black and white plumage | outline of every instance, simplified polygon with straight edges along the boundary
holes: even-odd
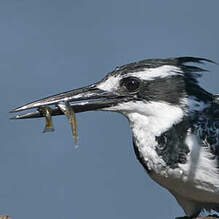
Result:
[[[46,105],[56,104],[62,101],[71,101],[86,100],[81,102],[72,104],[73,109],[77,112],[92,110],[101,110],[119,112],[128,118],[131,129],[132,129],[134,149],[138,159],[152,179],[170,191],[184,210],[187,216],[196,216],[203,210],[212,210],[219,211],[219,97],[211,94],[199,86],[197,79],[204,70],[194,65],[188,65],[188,63],[193,63],[212,62],[209,60],[200,58],[186,57],[178,58],[158,59],[145,60],[118,67],[101,81],[87,87],[67,92],[40,100],[15,109],[13,112],[19,111]],[[23,116],[16,116],[17,119],[24,118],[34,118],[43,116],[38,113],[31,113]],[[53,110],[54,115],[62,114],[56,107]]]

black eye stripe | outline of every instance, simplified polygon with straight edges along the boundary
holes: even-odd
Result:
[[[120,86],[125,88],[128,92],[136,92],[138,89],[140,85],[140,80],[138,78],[134,77],[126,77],[128,78],[123,78],[120,82]]]

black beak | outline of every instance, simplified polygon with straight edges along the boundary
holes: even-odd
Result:
[[[75,113],[83,112],[87,111],[96,110],[100,110],[114,105],[118,103],[121,96],[116,94],[98,89],[95,84],[89,86],[77,89],[62,93],[52,96],[38,100],[17,108],[11,111],[10,112],[10,113],[14,113],[35,108],[37,109],[40,107],[46,106],[50,106],[52,105],[56,107],[52,108],[51,109],[51,115],[54,116],[58,115],[62,115],[63,113],[57,105],[62,102],[69,102],[71,106]],[[13,119],[17,119],[36,118],[43,117],[42,113],[39,111],[34,111],[36,112],[32,112],[22,115],[18,115],[14,117],[10,118]]]

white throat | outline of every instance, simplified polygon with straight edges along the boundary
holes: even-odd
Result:
[[[150,102],[141,107],[139,105],[138,108],[139,110],[135,112],[128,112],[124,113],[125,115],[128,119],[132,130],[135,137],[139,138],[141,134],[148,137],[150,136],[153,138],[160,135],[171,127],[182,120],[184,114],[183,110],[179,107],[171,105],[167,103],[157,102]],[[148,141],[152,138],[146,139],[148,138],[144,138],[145,143],[148,142],[151,146],[153,145],[149,142]]]
[[[157,145],[156,136],[159,136],[166,131],[175,124],[181,121],[183,117],[183,110],[179,107],[171,105],[167,103],[155,102],[151,102],[141,107],[138,105],[138,112],[131,112],[131,111],[123,113],[128,119],[132,130],[135,143],[138,148],[139,152],[143,155],[145,162],[147,162],[148,168],[159,172],[165,165],[164,161],[159,158],[155,149]]]

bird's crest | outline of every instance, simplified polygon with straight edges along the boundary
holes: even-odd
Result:
[[[190,74],[190,78],[192,76],[196,78],[200,76],[199,72],[203,72],[208,70],[196,66],[188,65],[187,64],[187,63],[204,64],[204,62],[212,63],[216,64],[215,62],[209,59],[196,57],[178,57],[176,58],[156,59],[146,59],[138,62],[134,62],[129,64],[123,65],[119,67],[116,67],[114,71],[110,73],[111,75],[118,74],[126,74],[128,73],[141,71],[147,69],[159,68],[160,67],[165,65],[172,66],[180,68],[183,72],[184,73]]]

